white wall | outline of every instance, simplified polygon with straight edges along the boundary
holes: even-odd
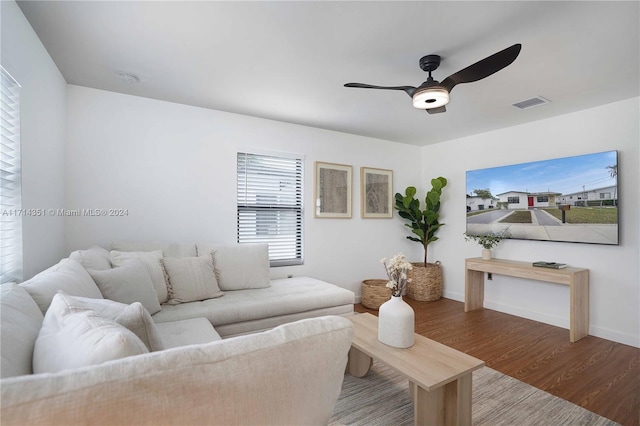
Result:
[[[1,1],[1,8],[2,64],[21,86],[20,96],[22,173],[22,206],[27,209],[64,208],[65,176],[65,147],[66,83],[53,61],[19,8],[14,1]],[[47,217],[23,217],[23,276],[26,280],[36,273],[57,262],[65,253],[65,222],[63,218],[51,216]]]
[[[67,252],[95,244],[107,245],[114,240],[236,242],[236,151],[247,149],[300,153],[305,157],[305,262],[302,266],[274,268],[272,274],[277,279],[288,274],[313,276],[353,290],[359,295],[362,279],[385,277],[379,259],[403,252],[417,261],[420,257],[420,246],[405,239],[406,229],[398,216],[391,219],[360,219],[360,166],[394,170],[394,191],[403,191],[406,186],[419,184],[421,172],[419,147],[216,111],[69,85],[67,119],[67,182],[66,209],[123,208],[129,211],[128,217],[67,217]],[[353,219],[313,219],[313,192],[314,160],[353,165]]]
[[[445,297],[464,301],[464,258],[480,256],[480,246],[464,241],[465,221],[465,174],[467,170],[612,150],[619,151],[620,219],[620,245],[614,246],[553,242],[506,240],[494,250],[494,257],[514,260],[531,261],[541,260],[556,261],[590,269],[590,331],[592,335],[640,347],[640,259],[639,242],[640,194],[638,189],[640,160],[639,97],[583,111],[429,146],[422,147],[423,180],[440,175],[450,179],[442,209],[442,221],[447,224],[439,233],[440,240],[433,244],[432,255],[443,263]],[[569,318],[569,288],[563,286],[494,275],[493,281],[485,281],[485,307],[568,328]]]

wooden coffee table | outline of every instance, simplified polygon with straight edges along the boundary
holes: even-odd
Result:
[[[369,371],[374,358],[395,370],[409,380],[409,389],[414,401],[414,424],[419,425],[470,425],[472,410],[472,372],[486,365],[483,361],[424,337],[416,334],[414,346],[406,349],[393,348],[378,341],[378,318],[367,313],[347,317],[354,323],[354,333],[352,345],[349,355],[348,372],[357,377],[362,377]]]

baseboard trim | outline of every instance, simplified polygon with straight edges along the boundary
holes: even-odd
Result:
[[[485,300],[484,307],[493,310],[555,326],[569,330],[569,319],[545,314],[538,312],[520,308],[515,306],[497,303]],[[631,346],[640,348],[640,336],[636,336],[597,326],[590,324],[589,329],[589,335],[596,337]],[[442,295],[449,299],[464,302],[464,295],[459,293],[446,292]]]
[[[640,336],[634,336],[629,334],[617,332],[617,331],[601,327],[590,325],[589,331],[589,335],[601,338],[634,347],[640,348]]]
[[[497,303],[489,301],[485,301],[484,306],[489,309],[536,321],[555,326],[569,330],[569,319],[567,318],[550,315],[538,312],[509,305]]]

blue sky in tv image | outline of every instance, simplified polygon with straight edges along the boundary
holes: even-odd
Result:
[[[617,185],[617,150],[604,152],[525,163],[468,171],[466,173],[466,193],[473,197],[475,189],[488,189],[493,196],[511,191],[534,193],[543,193],[548,192],[566,194],[576,193],[592,189]],[[612,166],[616,168],[612,176]]]

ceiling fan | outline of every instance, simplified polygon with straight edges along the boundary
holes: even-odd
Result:
[[[419,62],[421,70],[429,73],[427,80],[417,87],[409,86],[380,86],[358,83],[348,83],[343,86],[347,87],[392,90],[401,90],[407,93],[413,100],[413,107],[420,109],[424,109],[431,114],[446,112],[445,106],[449,101],[449,95],[452,89],[458,84],[473,82],[486,78],[514,62],[521,50],[521,44],[514,45],[477,62],[449,76],[440,83],[432,78],[431,72],[438,68],[441,58],[437,55],[428,55],[421,58]]]

